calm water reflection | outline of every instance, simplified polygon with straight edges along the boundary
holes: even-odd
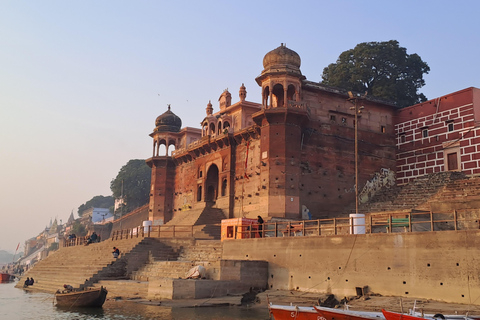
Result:
[[[145,305],[132,302],[122,301],[107,301],[102,309],[85,309],[65,310],[56,308],[53,304],[53,295],[51,294],[26,292],[20,289],[14,288],[15,283],[0,283],[0,319],[94,319],[155,319],[178,320],[182,319],[211,320],[232,320],[236,319],[247,320],[263,320],[269,318],[268,310],[264,309],[253,309],[241,307],[227,307],[177,308],[173,308],[158,306]]]

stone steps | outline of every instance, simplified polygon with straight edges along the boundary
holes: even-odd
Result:
[[[108,240],[98,243],[94,243],[87,246],[81,246],[63,247],[39,262],[32,268],[23,275],[16,287],[22,287],[26,277],[33,277],[36,282],[32,288],[41,291],[50,292],[54,292],[65,284],[71,285],[75,288],[79,288],[92,281],[95,281],[95,277],[102,273],[109,277],[106,267],[116,265],[118,266],[110,268],[117,273],[121,266],[118,261],[128,254],[137,245],[145,239],[141,238],[133,238],[113,241]],[[117,260],[111,254],[113,246],[119,247],[122,253],[122,257]]]
[[[468,201],[475,200],[480,200],[480,178],[465,178],[464,174],[455,172],[443,172],[420,177],[406,185],[402,186],[396,186],[377,192],[369,202],[361,205],[360,212],[366,213],[370,212],[393,211],[406,209],[411,210],[415,209],[420,210],[430,210],[430,203],[436,201],[453,201],[464,200]]]

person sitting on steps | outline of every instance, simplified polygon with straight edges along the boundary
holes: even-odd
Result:
[[[115,247],[113,247],[113,251],[114,250],[112,253],[114,258],[118,258],[118,257],[120,253],[119,249]]]

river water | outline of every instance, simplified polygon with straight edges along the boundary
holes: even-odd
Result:
[[[73,319],[77,320],[90,319],[109,319],[128,320],[133,319],[137,320],[146,319],[185,320],[193,319],[198,320],[232,320],[236,319],[247,320],[262,320],[269,319],[268,310],[261,308],[233,307],[212,307],[190,308],[175,308],[147,305],[126,301],[113,301],[107,300],[102,308],[96,309],[85,309],[67,310],[59,309],[54,306],[53,294],[28,292],[14,287],[16,283],[12,282],[10,283],[0,283],[0,319],[39,319],[58,320]]]

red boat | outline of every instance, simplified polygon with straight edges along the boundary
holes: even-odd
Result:
[[[16,277],[12,275],[7,273],[0,273],[0,282],[10,282],[14,280],[15,278]]]
[[[367,312],[336,309],[316,306],[312,307],[306,307],[278,305],[269,304],[269,309],[275,320],[348,320],[383,320],[385,319],[382,313],[378,312]]]
[[[273,316],[275,320],[287,320],[285,319],[294,320],[321,320],[321,317],[313,307],[305,307],[293,306],[277,305],[269,304],[269,312]]]

